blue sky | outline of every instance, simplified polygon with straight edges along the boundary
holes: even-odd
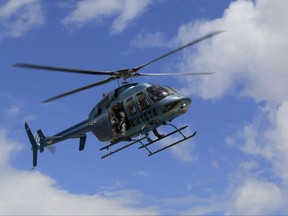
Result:
[[[288,188],[288,136],[287,57],[288,51],[287,2],[279,0],[241,0],[237,1],[219,0],[154,0],[88,0],[84,1],[0,0],[0,76],[0,214],[75,214],[176,215],[202,215],[231,214],[252,215],[287,214]],[[170,50],[213,31],[225,30],[226,32],[175,55],[162,60],[146,68],[141,72],[216,72],[210,76],[201,77],[157,78],[141,78],[134,81],[169,85],[190,96],[193,102],[189,112],[173,121],[178,126],[189,124],[186,134],[199,131],[195,138],[152,157],[147,157],[145,152],[132,147],[102,161],[99,148],[103,146],[91,133],[88,137],[86,148],[83,152],[78,152],[78,140],[69,140],[57,145],[56,154],[52,155],[47,151],[40,155],[38,168],[30,172],[32,156],[28,139],[24,130],[24,122],[28,121],[33,132],[40,128],[48,135],[56,133],[87,118],[90,111],[100,99],[103,93],[108,92],[117,86],[115,82],[47,104],[41,104],[40,101],[63,92],[97,81],[98,77],[14,68],[10,65],[20,62],[76,68],[102,70],[116,70],[140,65]],[[172,142],[174,138],[168,138],[166,142]]]

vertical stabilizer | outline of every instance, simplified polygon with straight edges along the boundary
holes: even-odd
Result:
[[[36,167],[37,165],[37,159],[39,146],[38,146],[36,141],[26,121],[25,124],[25,129],[28,136],[30,142],[32,146],[33,158],[33,167]]]

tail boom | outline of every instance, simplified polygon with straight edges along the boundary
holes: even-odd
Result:
[[[76,131],[71,131],[70,133],[66,133],[69,132],[66,130],[60,133],[53,136],[46,137],[40,128],[37,132],[37,137],[38,135],[39,139],[35,139],[32,133],[30,128],[27,123],[26,121],[25,124],[25,129],[30,142],[32,147],[33,157],[33,167],[36,167],[38,162],[38,150],[39,150],[41,154],[43,152],[45,147],[50,147],[55,144],[64,140],[72,138],[80,138],[79,148],[79,152],[80,151],[84,150],[86,139],[86,132],[84,129],[85,127],[84,124],[82,129],[77,131],[78,133],[74,132]]]

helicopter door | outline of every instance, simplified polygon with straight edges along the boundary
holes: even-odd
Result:
[[[118,133],[125,133],[128,128],[129,130],[130,125],[125,111],[124,108],[123,102],[120,102],[113,106],[111,110],[110,109],[109,118],[111,123],[112,129],[112,134],[114,135]]]
[[[136,108],[132,97],[128,99],[127,98],[126,105],[126,106],[129,116],[132,116],[136,114]]]
[[[145,94],[143,93],[145,92],[141,92],[136,95],[136,96],[139,107],[141,111],[144,111],[150,107],[150,104]]]

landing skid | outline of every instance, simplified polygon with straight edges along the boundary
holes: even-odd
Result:
[[[139,141],[139,139],[135,140],[130,140],[132,141],[128,144],[124,146],[113,151],[109,152],[108,151],[111,146],[111,144],[109,147],[109,145],[100,149],[101,150],[107,149],[106,150],[105,154],[100,158],[103,159],[111,155],[124,149],[137,143],[140,142],[146,138],[145,136],[143,139],[142,137]],[[112,146],[116,144],[117,143],[113,144],[112,145]]]
[[[180,128],[177,128],[175,125],[168,123],[164,125],[167,125],[173,127],[175,130],[161,137],[154,140],[152,140],[149,138],[148,134],[140,134],[138,138],[138,139],[131,140],[130,143],[127,144],[115,150],[111,151],[108,149],[118,143],[116,143],[110,144],[100,149],[101,150],[106,150],[105,154],[101,157],[103,159],[124,149],[133,145],[140,142],[141,146],[137,148],[140,149],[141,149],[145,148],[148,152],[149,153],[148,156],[151,156],[158,153],[162,151],[178,144],[191,138],[195,136],[197,132],[195,131],[192,135],[188,136],[185,136],[181,131],[188,127],[188,125],[186,125]],[[155,151],[150,150],[148,147],[149,146],[161,140],[174,134],[177,133],[181,135],[182,137],[183,138],[171,144],[165,146]],[[144,145],[143,140],[151,140],[151,141],[145,144]],[[145,126],[141,129],[143,129],[147,126]]]
[[[169,148],[182,142],[191,138],[195,136],[197,132],[196,131],[191,135],[187,137],[185,135],[184,138],[178,141],[166,146],[155,151],[150,153],[150,154],[147,155],[150,156],[151,156],[164,150]],[[160,139],[156,140],[157,141]]]

